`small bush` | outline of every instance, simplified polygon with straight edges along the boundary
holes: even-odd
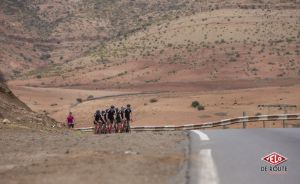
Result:
[[[156,98],[152,98],[151,100],[150,98],[150,103],[154,103],[158,101]]]
[[[193,101],[191,105],[192,107],[196,108],[201,104],[197,101]]]
[[[41,79],[42,78],[41,75],[37,75],[36,78]]]
[[[193,108],[197,108],[199,111],[204,110],[205,110],[205,109],[204,105],[201,104],[197,101],[193,101],[191,105]]]
[[[82,103],[82,99],[81,98],[77,98],[76,100],[78,103]]]
[[[40,56],[40,59],[43,60],[47,60],[52,56],[49,54],[44,54]]]
[[[93,95],[89,95],[87,98],[87,100],[90,100],[94,98],[94,96]]]
[[[197,108],[199,111],[204,110],[205,110],[205,109],[204,105],[200,104],[199,104]]]

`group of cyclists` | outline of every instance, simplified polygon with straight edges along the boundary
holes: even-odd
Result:
[[[131,115],[132,111],[129,103],[126,107],[117,108],[113,105],[108,109],[100,111],[101,110],[97,110],[94,115],[95,134],[119,133],[124,133],[122,132],[129,133],[130,131],[130,127]]]

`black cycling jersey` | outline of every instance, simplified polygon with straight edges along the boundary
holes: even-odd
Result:
[[[120,123],[121,121],[121,112],[119,111],[118,113],[117,111],[116,118],[117,123]]]
[[[107,117],[105,112],[103,115],[105,122],[107,121]]]
[[[95,121],[100,123],[100,122],[104,123],[104,121],[100,113],[97,113],[93,116],[95,117]]]
[[[109,108],[108,115],[108,119],[112,120],[113,119],[114,119],[115,110],[111,108],[110,110]]]
[[[124,111],[122,110],[121,109],[120,114],[122,119],[124,119]]]
[[[132,111],[131,110],[130,108],[126,108],[125,111],[125,115],[126,119],[130,119],[130,115]]]
[[[100,120],[101,114],[99,113],[95,113],[94,118],[95,116],[95,121],[99,122]]]

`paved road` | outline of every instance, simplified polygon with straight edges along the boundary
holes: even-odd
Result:
[[[242,129],[195,131],[190,131],[190,145],[191,159],[189,165],[189,183],[214,184],[255,184],[266,183],[275,184],[279,183],[290,184],[300,184],[300,129],[290,129]],[[263,157],[273,152],[277,152],[289,159],[277,167],[286,166],[287,168],[287,172],[269,172],[261,171],[261,167],[265,166],[269,169],[271,165],[260,159]]]

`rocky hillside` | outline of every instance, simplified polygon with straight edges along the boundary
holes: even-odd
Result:
[[[28,127],[52,128],[56,127],[60,127],[61,125],[52,119],[42,114],[38,114],[34,112],[16,97],[7,86],[3,81],[0,81],[0,121],[4,123],[16,123],[21,124]],[[2,75],[0,72],[0,80]]]
[[[217,80],[256,79],[299,78],[300,17],[300,2],[293,0],[245,0],[241,1],[233,0],[158,0],[154,1],[138,0],[70,0],[66,1],[52,0],[28,0],[20,1],[2,0],[0,4],[1,37],[0,42],[1,66],[4,70],[6,76],[14,78],[32,79],[24,84],[41,86],[92,85],[112,86],[119,87],[141,84],[179,81],[186,82],[204,80]],[[122,85],[116,83],[123,81]]]

